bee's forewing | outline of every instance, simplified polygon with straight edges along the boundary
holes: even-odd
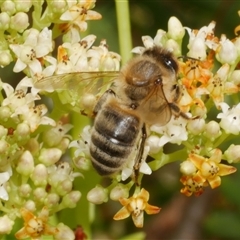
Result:
[[[52,92],[54,91],[59,92],[66,91],[69,95],[74,98],[73,102],[77,97],[77,102],[79,103],[79,107],[82,111],[81,102],[83,97],[87,94],[93,94],[97,98],[103,94],[110,86],[113,80],[118,76],[119,72],[113,71],[106,72],[76,72],[58,75],[53,76],[45,78],[35,82],[34,85],[35,88],[40,89],[40,92]]]
[[[35,82],[34,85],[35,87],[44,91],[57,90],[74,90],[82,89],[86,90],[86,87],[92,89],[90,88],[94,88],[94,86],[99,85],[100,81],[104,86],[119,74],[119,72],[114,71],[110,71],[108,72],[76,72],[57,75],[41,79],[41,80]]]
[[[155,124],[164,125],[168,123],[170,119],[172,114],[171,111],[169,104],[166,99],[163,91],[162,87],[160,87],[156,89],[154,88],[147,98],[143,101],[141,105],[139,106],[138,111],[141,112],[142,116],[144,116],[145,120],[144,121],[150,125]],[[143,114],[147,112],[149,114]]]

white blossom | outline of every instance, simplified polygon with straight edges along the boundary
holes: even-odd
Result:
[[[10,47],[12,51],[13,51],[17,58],[17,60],[13,70],[14,72],[18,72],[23,71],[23,70],[28,67],[31,71],[32,76],[33,75],[37,73],[41,73],[42,71],[42,66],[40,60],[39,62],[39,58],[45,57],[48,54],[53,51],[52,36],[52,32],[48,28],[44,28],[41,32],[35,29],[31,29],[26,32],[27,36],[24,43],[22,44],[10,44]]]
[[[232,134],[236,135],[239,134],[240,130],[240,104],[237,105],[231,108],[229,107],[227,103],[223,102],[219,104],[220,108],[221,106],[222,112],[217,115],[217,118],[221,119],[220,123],[219,123],[222,129],[224,129],[227,134]]]

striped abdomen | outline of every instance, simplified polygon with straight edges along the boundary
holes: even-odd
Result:
[[[121,170],[124,164],[127,160],[136,142],[141,126],[140,120],[136,115],[132,115],[118,107],[113,107],[109,105],[105,105],[103,109],[98,113],[92,130],[91,142],[90,147],[90,152],[92,159],[92,163],[94,167],[100,175],[110,175]]]

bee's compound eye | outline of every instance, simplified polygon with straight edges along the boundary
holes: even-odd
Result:
[[[164,58],[164,62],[167,67],[175,71],[177,71],[178,67],[176,61],[174,59],[170,58]]]
[[[82,104],[85,110],[86,109],[91,109],[95,106],[96,102],[96,96],[92,94],[85,94],[82,98]]]

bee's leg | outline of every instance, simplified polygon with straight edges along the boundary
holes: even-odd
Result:
[[[138,187],[140,184],[138,180],[139,175],[139,171],[142,161],[142,160],[144,153],[144,149],[147,136],[147,134],[146,125],[144,124],[142,128],[142,134],[139,146],[139,150],[137,155],[134,167],[134,177],[135,183]]]
[[[173,96],[174,94],[173,102],[177,102],[179,99],[181,94],[181,90],[178,84],[174,84],[172,87],[171,91],[174,92]]]
[[[169,105],[171,109],[173,114],[178,117],[180,116],[188,120],[191,119],[188,115],[181,111],[179,107],[178,108],[177,104],[173,103],[169,103]]]
[[[169,105],[171,109],[173,114],[177,117],[181,116],[182,117],[185,119],[190,120],[194,120],[199,118],[199,116],[190,117],[186,114],[180,110],[180,108],[176,105],[178,104],[173,103],[169,103]]]

